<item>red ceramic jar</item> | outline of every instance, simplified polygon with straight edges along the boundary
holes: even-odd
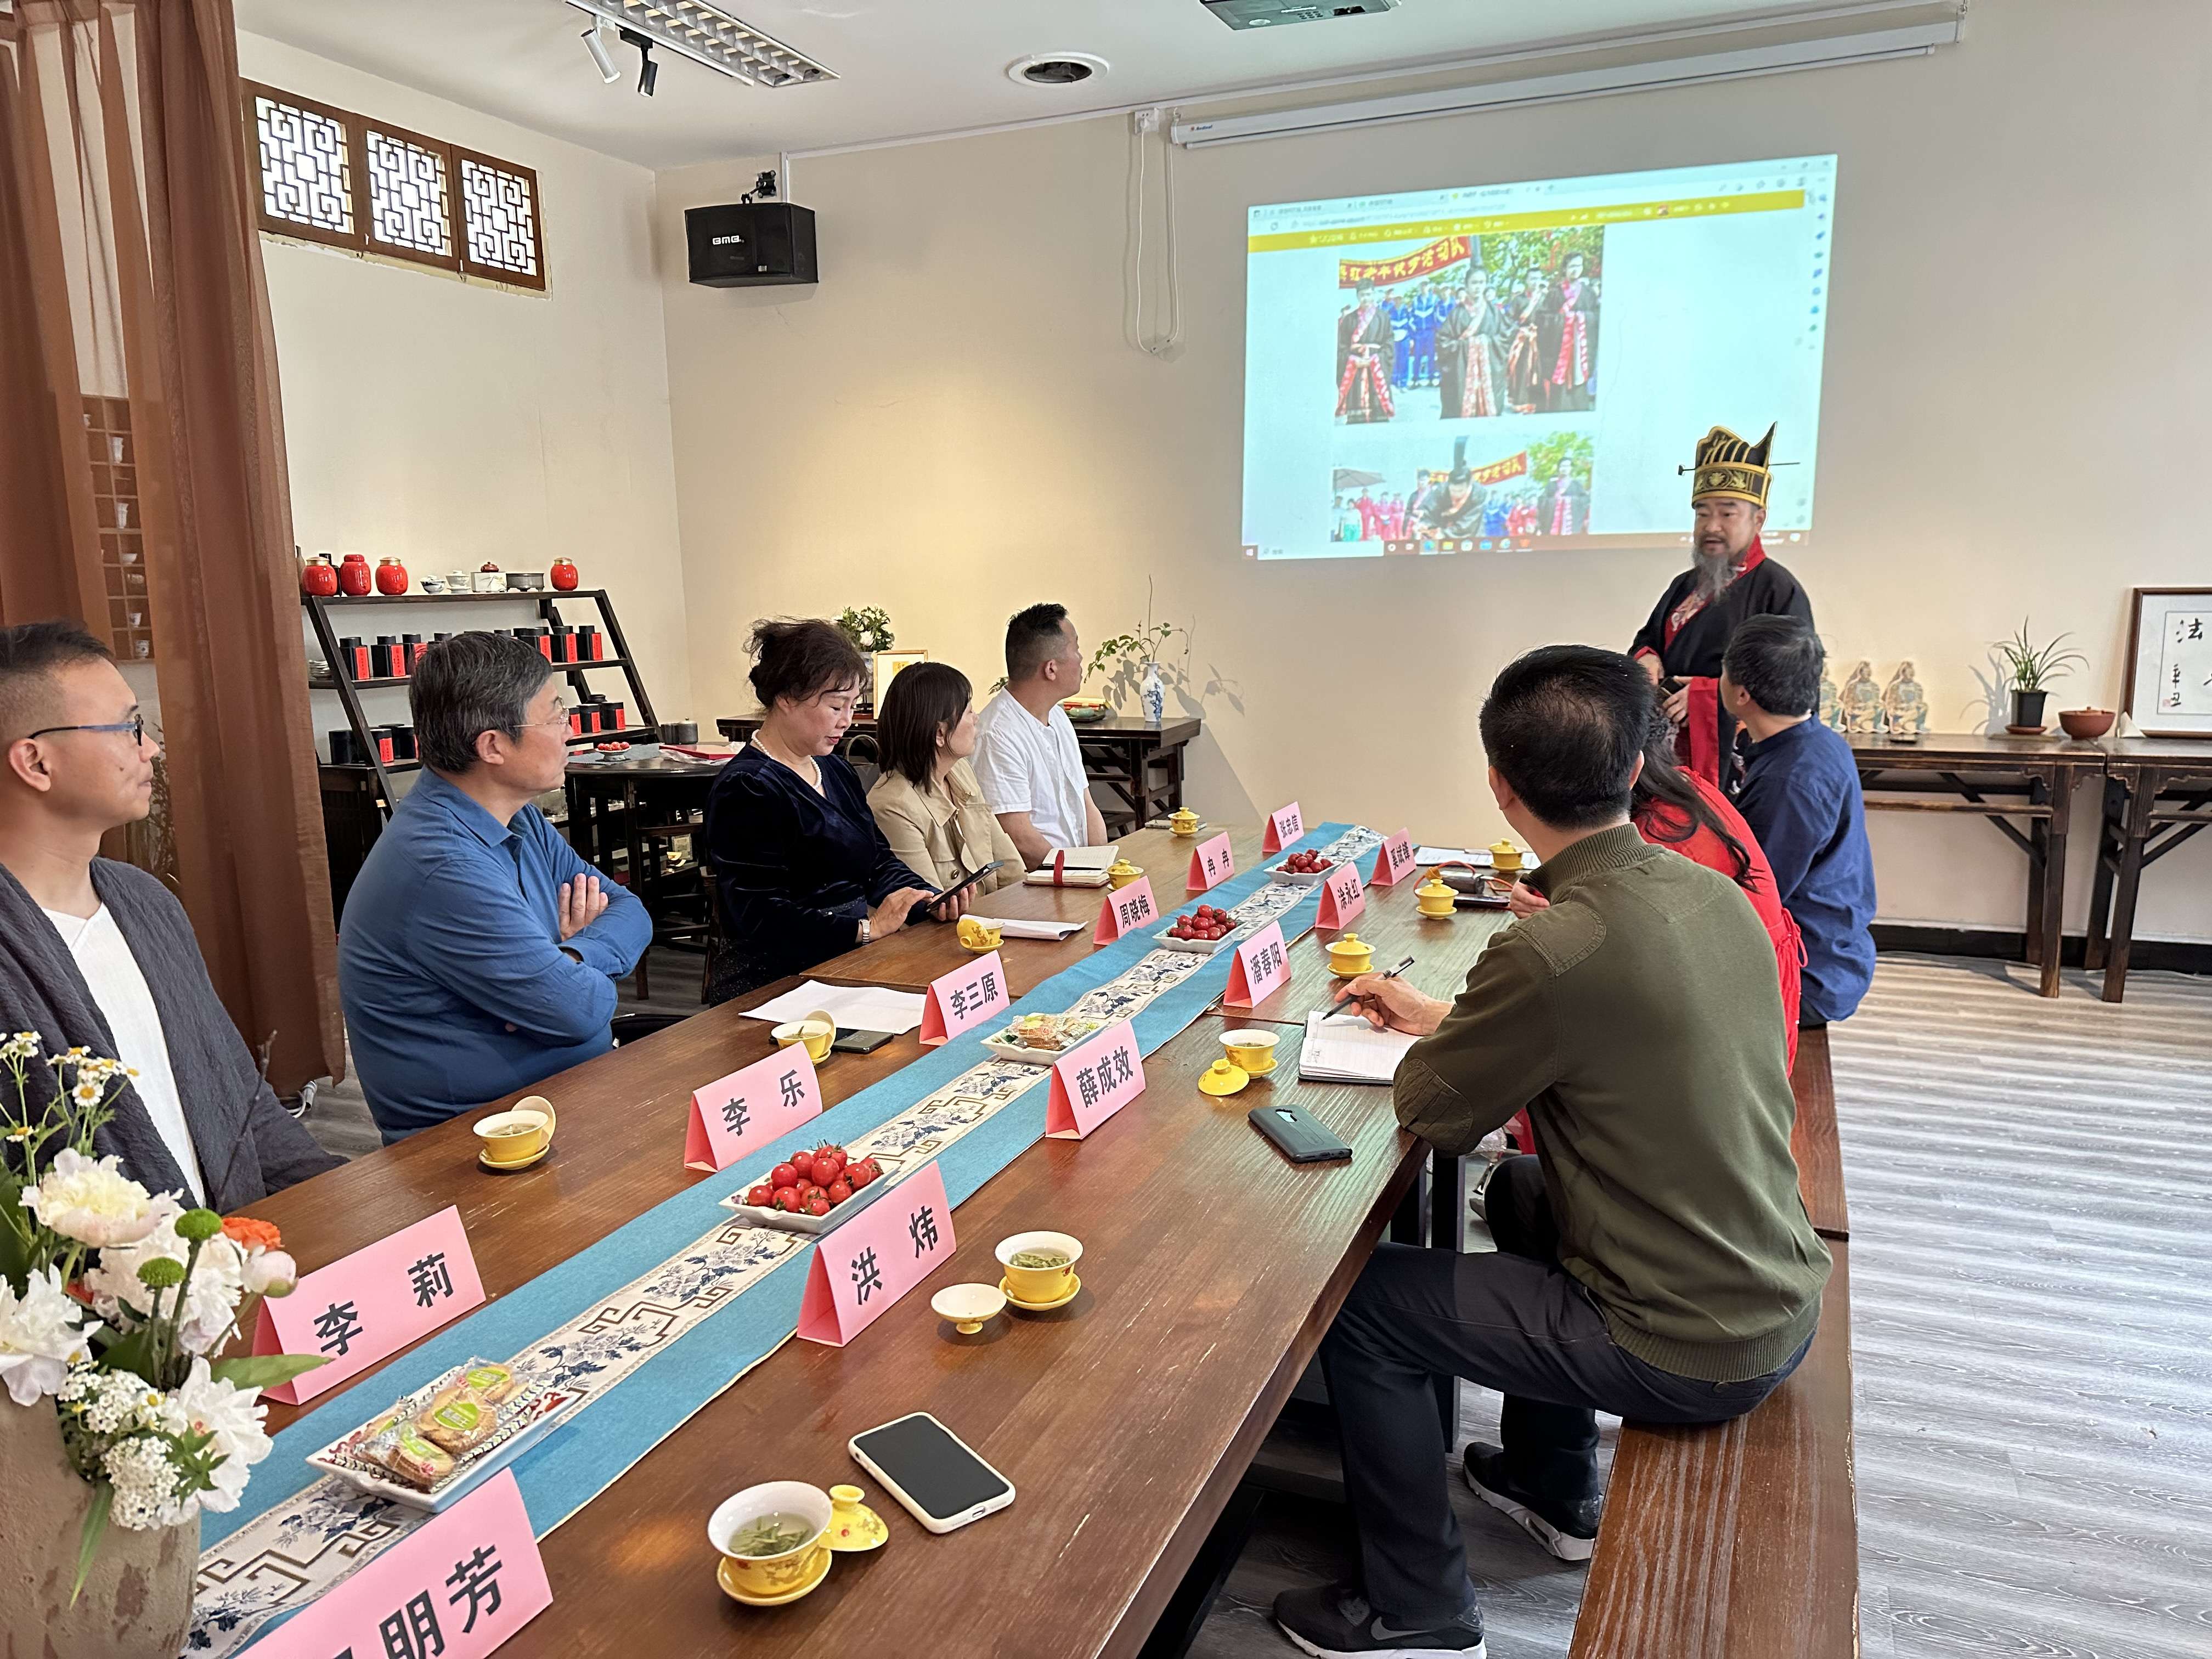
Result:
[[[553,562],[550,568],[550,582],[554,589],[561,591],[574,591],[579,587],[580,576],[576,567],[573,562],[564,557]]]
[[[332,597],[339,592],[338,574],[325,555],[319,554],[308,557],[303,563],[301,574],[301,589],[307,596]]]
[[[404,595],[410,587],[410,576],[403,562],[395,556],[380,559],[374,577],[377,592],[384,595],[394,597]]]
[[[371,592],[374,583],[372,573],[363,555],[356,553],[346,554],[337,573],[339,589],[345,595],[354,597],[366,596]]]

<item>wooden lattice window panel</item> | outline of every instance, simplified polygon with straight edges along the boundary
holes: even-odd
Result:
[[[265,232],[447,270],[468,278],[543,291],[546,285],[542,210],[534,170],[273,88],[246,82],[242,96],[249,153],[255,160],[259,227]]]
[[[82,398],[83,419],[94,490],[111,647],[125,661],[151,661],[155,654],[137,476],[137,457],[127,398],[87,395]]]

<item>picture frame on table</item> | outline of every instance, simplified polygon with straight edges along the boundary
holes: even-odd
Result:
[[[879,651],[872,653],[872,696],[873,708],[880,712],[884,695],[891,680],[903,669],[927,661],[928,654],[926,649],[914,650]]]
[[[2212,586],[2141,588],[2131,589],[2129,646],[2122,708],[2138,731],[2147,737],[2212,738]]]

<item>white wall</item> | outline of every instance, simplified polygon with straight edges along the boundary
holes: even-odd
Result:
[[[2070,628],[2094,659],[2052,707],[2118,700],[2130,586],[2209,580],[2196,480],[2212,430],[2199,383],[2212,305],[2191,273],[2208,263],[2202,194],[2212,8],[2172,0],[2107,8],[2018,0],[1972,12],[1965,45],[1920,59],[1176,155],[1186,346],[1165,362],[1133,350],[1126,336],[1129,136],[1118,119],[799,161],[793,195],[821,216],[820,287],[716,291],[685,282],[682,209],[736,198],[753,159],[659,174],[659,218],[696,700],[702,718],[749,708],[738,630],[754,615],[885,605],[900,637],[991,680],[1004,617],[1040,597],[1070,604],[1086,638],[1133,623],[1155,578],[1163,616],[1193,627],[1207,734],[1193,776],[1197,805],[1219,817],[1300,796],[1308,812],[1486,841],[1501,827],[1484,790],[1473,718],[1490,675],[1519,650],[1561,638],[1624,644],[1679,561],[1665,552],[1251,567],[1239,554],[1245,208],[1257,203],[1831,151],[1841,156],[1817,544],[1795,559],[1835,657],[1916,660],[1941,729],[1978,729],[1973,671],[2025,613],[2042,632]],[[1979,818],[1879,815],[1873,831],[1887,918],[2020,927],[2023,861]],[[2142,934],[2212,939],[2212,836],[2146,875]],[[2068,910],[2076,927],[2089,882],[2084,822]]]
[[[690,706],[660,289],[650,256],[654,179],[647,170],[539,135],[258,36],[240,34],[240,72],[252,78],[535,168],[538,174],[550,287],[543,296],[463,283],[435,272],[263,238],[282,380],[295,536],[303,550],[402,556],[415,578],[495,561],[504,568],[543,570],[562,553],[577,562],[585,586],[607,587],[662,720],[684,717]],[[343,724],[335,697],[317,696],[317,733]],[[404,720],[404,693],[393,690],[373,714]],[[618,675],[598,689],[619,692]]]

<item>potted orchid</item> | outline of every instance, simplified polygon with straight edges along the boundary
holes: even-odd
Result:
[[[94,1156],[94,1140],[133,1073],[82,1048],[46,1056],[35,1031],[0,1040],[0,1650],[72,1654],[176,1654],[190,1618],[199,1511],[234,1509],[253,1467],[270,1450],[259,1393],[324,1362],[319,1357],[219,1357],[259,1297],[289,1293],[298,1274],[274,1227],[249,1218],[225,1218],[148,1189],[120,1173],[116,1158]]]

